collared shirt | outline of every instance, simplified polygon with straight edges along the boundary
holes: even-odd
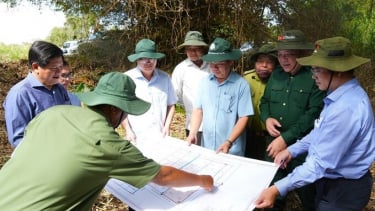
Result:
[[[308,155],[304,164],[298,167],[290,174],[285,178],[275,183],[281,194],[284,195],[289,191],[313,182],[323,177],[333,179],[337,178],[358,179],[367,173],[375,158],[375,131],[374,116],[369,98],[356,79],[352,79],[336,89],[324,99],[324,108],[321,113],[319,118],[315,122],[314,129],[305,137],[300,141],[288,148],[293,157],[308,151]]]
[[[196,99],[194,106],[195,108],[202,109],[203,113],[202,125],[203,125],[203,141],[202,146],[212,150],[217,150],[218,147],[222,145],[232,132],[234,126],[239,118],[242,117],[253,115],[253,110],[249,84],[238,74],[232,71],[226,80],[219,84],[216,79],[216,77],[212,74],[202,79],[199,89],[199,95]],[[246,143],[246,133],[244,131],[235,141],[229,152],[231,154],[244,156],[244,154]]]
[[[9,143],[15,148],[21,141],[24,135],[24,130],[28,123],[39,113],[52,106],[64,104],[71,104],[67,91],[61,84],[55,84],[51,90],[48,89],[33,76],[30,72],[26,78],[19,82],[10,89],[4,102],[3,105],[5,113],[5,118]]]
[[[186,115],[186,121],[185,125],[186,129],[190,129],[190,122],[191,116],[193,109],[193,102],[196,97],[198,86],[202,78],[208,76],[210,72],[209,66],[207,62],[203,62],[203,64],[199,67],[193,63],[190,59],[187,58],[176,66],[172,74],[172,83],[174,87],[176,94],[178,98],[178,103],[184,107]],[[199,131],[202,131],[201,126]]]
[[[172,83],[168,74],[158,69],[155,69],[152,77],[149,82],[142,74],[140,68],[134,68],[130,70],[125,72],[125,74],[132,78],[136,85],[136,96],[146,101],[151,103],[150,109],[145,113],[141,115],[128,115],[128,119],[133,131],[136,135],[138,137],[149,134],[161,134],[166,119],[167,113],[167,106],[176,104],[177,100]]]
[[[254,69],[244,73],[244,78],[250,85],[251,91],[251,95],[254,111],[254,115],[249,117],[248,126],[250,128],[254,131],[257,132],[262,132],[266,130],[264,123],[261,121],[260,116],[260,105],[261,97],[263,96],[265,88],[267,83],[261,80],[255,70],[256,69]]]
[[[285,141],[287,145],[293,144],[296,140],[301,138],[307,134],[313,127],[314,120],[318,117],[323,105],[323,100],[325,96],[325,92],[319,90],[312,78],[311,68],[303,65],[300,70],[293,76],[287,73],[280,67],[276,68],[272,73],[270,78],[266,86],[264,94],[261,100],[260,108],[262,121],[265,122],[267,118],[272,117],[279,121],[282,126],[279,130],[281,131],[281,135]]]
[[[154,178],[160,170],[161,166],[152,160],[147,158],[133,145],[120,137],[108,122],[105,116],[98,110],[68,105],[60,105],[46,110],[32,120],[26,129],[24,140],[15,150],[13,155],[0,171],[0,210],[90,210],[98,195],[102,190],[107,182],[111,178],[119,179],[136,187],[142,187]]]

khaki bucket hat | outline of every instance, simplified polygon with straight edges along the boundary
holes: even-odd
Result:
[[[131,55],[128,56],[128,60],[131,62],[134,62],[139,59],[142,58],[160,59],[165,57],[165,54],[161,53],[158,53],[156,50],[156,46],[155,42],[149,39],[142,39],[136,44],[135,53]]]
[[[207,47],[208,45],[204,40],[201,32],[197,31],[190,31],[186,34],[185,38],[184,43],[183,43],[176,48],[180,49],[186,46],[200,46]]]
[[[77,93],[77,95],[82,102],[89,106],[93,106],[98,105],[105,104],[114,106],[120,109],[129,114],[136,115],[140,115],[144,113],[149,109],[151,104],[137,97],[135,94],[136,85],[130,77],[122,73],[118,72],[110,72],[101,77],[96,87],[93,91],[89,92],[81,93]]]
[[[282,34],[278,36],[278,39],[276,43],[276,50],[312,50],[315,48],[314,47],[313,43],[309,42],[306,41],[305,36],[303,32],[299,30],[290,30],[286,31]]]
[[[224,39],[220,38],[217,38],[210,44],[208,54],[207,54],[201,57],[203,61],[212,62],[216,62],[230,60],[237,60],[241,58],[242,54],[242,52],[238,49],[232,49],[230,43]]]
[[[297,59],[297,62],[302,65],[322,67],[332,71],[341,72],[345,72],[353,69],[370,61],[370,59],[365,58],[357,56],[352,53],[352,48],[350,40],[346,38],[342,37],[333,37],[316,41],[315,45],[315,49],[312,55],[310,56]]]

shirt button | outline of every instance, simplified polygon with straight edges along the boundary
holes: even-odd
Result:
[[[284,103],[282,103],[283,106],[287,106],[286,105],[285,101]]]
[[[283,118],[284,117],[280,117],[279,120],[282,120]]]

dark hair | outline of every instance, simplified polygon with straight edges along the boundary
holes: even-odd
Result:
[[[62,57],[64,61],[63,51],[60,48],[54,44],[48,42],[42,41],[34,41],[29,50],[28,56],[29,60],[29,66],[31,66],[34,62],[39,64],[39,66],[44,67],[49,63],[51,59],[58,57]]]

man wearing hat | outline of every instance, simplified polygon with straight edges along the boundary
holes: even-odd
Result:
[[[162,137],[169,134],[171,124],[175,110],[175,105],[177,100],[171,80],[168,74],[157,68],[157,60],[165,57],[165,54],[157,52],[155,42],[149,39],[142,39],[136,44],[135,53],[128,56],[129,61],[136,62],[137,66],[134,68],[125,72],[125,74],[132,78],[137,85],[136,92],[137,97],[151,103],[151,107],[148,111],[141,115],[129,115],[121,125],[126,129],[126,138],[131,141],[136,141],[138,138],[147,136],[152,137]]]
[[[191,128],[190,133],[186,140],[190,143],[197,144],[197,132],[202,122],[203,132],[203,137],[201,145],[206,148],[220,152],[243,156],[245,151],[246,143],[246,136],[245,129],[249,116],[253,115],[253,111],[249,84],[238,74],[233,71],[234,61],[238,60],[242,54],[240,50],[231,48],[231,44],[223,38],[216,38],[210,46],[208,53],[202,57],[203,61],[208,62],[212,73],[208,76],[202,79],[198,91],[199,94],[194,103],[194,108],[191,120]]]
[[[251,88],[251,94],[254,111],[254,116],[249,117],[249,120],[246,129],[246,138],[247,140],[245,156],[248,157],[261,160],[264,160],[265,144],[265,137],[267,133],[265,126],[260,118],[260,110],[259,108],[260,100],[263,95],[265,87],[272,72],[278,64],[276,47],[274,43],[268,43],[261,46],[257,52],[251,56],[250,60],[254,63],[254,69],[244,72],[244,78],[249,84]]]
[[[276,68],[273,72],[267,84],[260,103],[261,118],[265,125],[267,130],[265,159],[272,162],[276,154],[303,137],[313,128],[314,120],[318,117],[323,105],[323,99],[326,93],[319,90],[313,80],[310,66],[302,66],[297,62],[297,58],[309,55],[313,49],[313,44],[306,41],[304,34],[299,30],[288,30],[278,37],[276,45],[280,67]],[[313,184],[296,190],[303,206],[304,210],[315,210],[314,203],[315,190]],[[302,154],[292,160],[287,169],[279,169],[273,179],[272,183],[281,179],[293,171],[294,168],[302,164],[306,155]],[[276,202],[273,210],[284,210],[286,199],[280,196]]]
[[[302,65],[311,65],[314,79],[320,90],[325,90],[328,94],[324,100],[324,108],[315,122],[313,130],[304,138],[277,154],[275,161],[284,168],[292,158],[304,153],[309,152],[305,162],[285,178],[277,182],[261,194],[256,203],[259,208],[271,206],[277,194],[283,195],[296,188],[315,182],[317,192],[316,197],[316,210],[322,211],[343,210],[362,210],[367,204],[371,196],[372,179],[369,169],[375,158],[375,130],[374,117],[370,100],[354,75],[354,69],[370,61],[364,58],[353,55],[350,41],[343,37],[334,37],[317,41],[313,55],[296,60]]]
[[[203,37],[201,33],[197,31],[190,31],[186,34],[184,43],[178,46],[178,49],[184,49],[187,58],[176,66],[172,74],[172,82],[176,93],[178,98],[178,103],[184,107],[186,115],[186,136],[188,136],[190,131],[190,121],[193,108],[193,102],[196,97],[197,89],[201,79],[209,74],[210,70],[207,62],[203,61],[201,57],[207,52],[208,45],[204,41]],[[198,140],[198,144],[201,142],[202,128],[200,127],[197,136]]]
[[[94,91],[80,94],[79,99],[88,106],[83,107],[64,105],[56,106],[46,110],[32,120],[26,129],[24,140],[16,149],[13,155],[0,171],[0,210],[90,210],[97,197],[109,179],[116,178],[140,188],[150,182],[166,186],[199,186],[211,192],[213,186],[213,177],[206,175],[199,175],[193,174],[167,166],[160,165],[151,159],[144,157],[142,153],[128,141],[121,138],[115,130],[128,114],[139,115],[144,113],[150,108],[150,104],[136,97],[135,92],[136,84],[127,76],[118,72],[111,72],[102,77]]]

